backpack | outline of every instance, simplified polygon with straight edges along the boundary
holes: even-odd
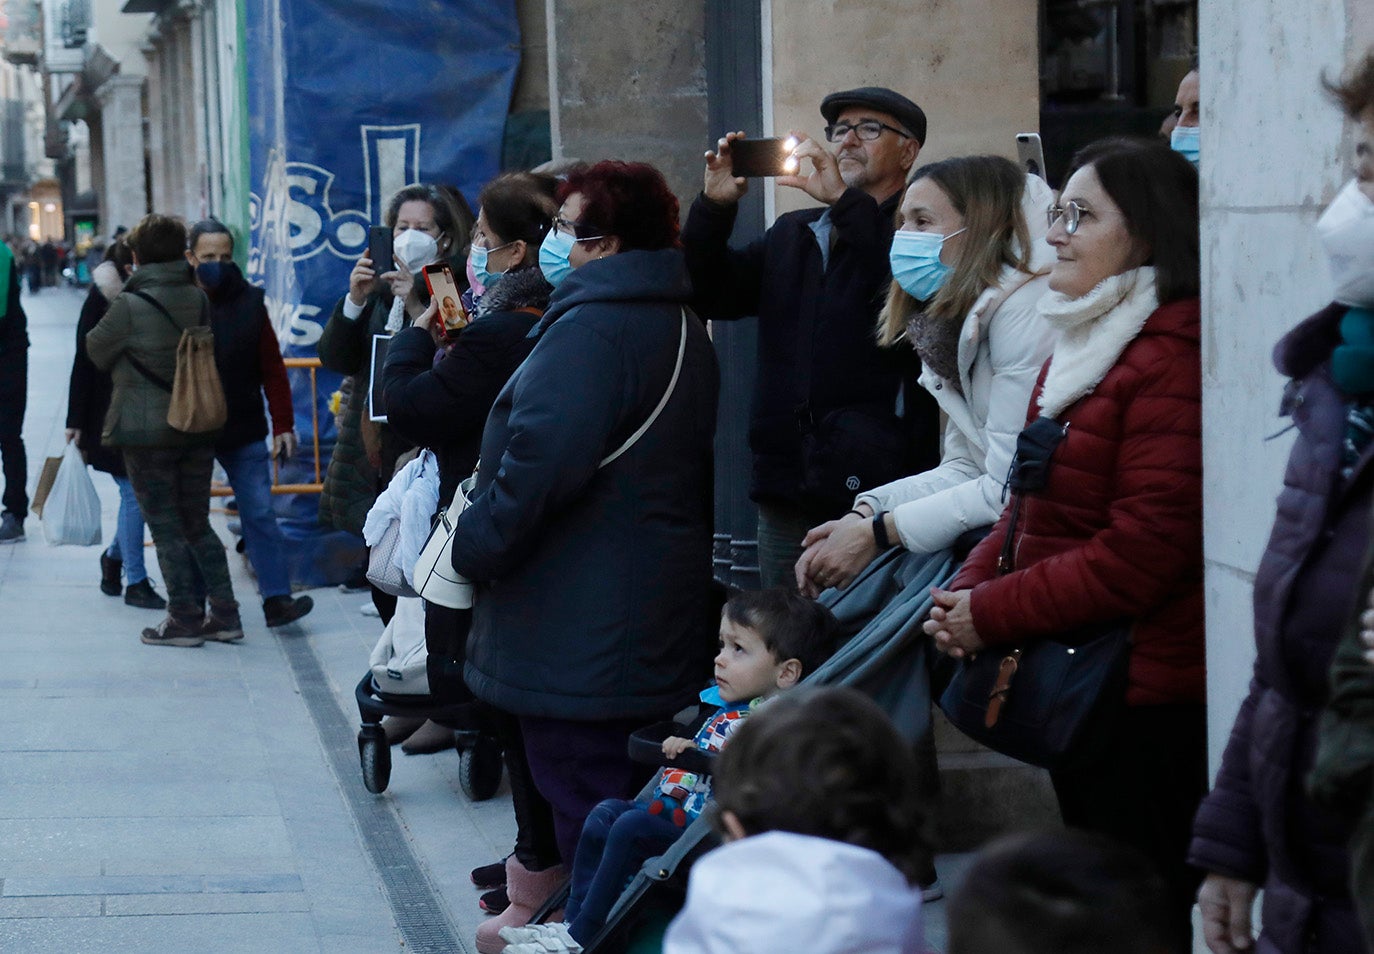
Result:
[[[195,434],[219,430],[227,420],[227,404],[215,361],[213,332],[205,316],[206,305],[203,300],[198,326],[182,329],[163,305],[147,293],[135,290],[129,292],[150,304],[182,333],[178,343],[174,379],[170,383],[152,371],[126,351],[125,356],[137,371],[154,384],[171,395],[167,419],[168,425],[179,432]]]

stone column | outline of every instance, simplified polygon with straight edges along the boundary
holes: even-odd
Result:
[[[556,106],[554,155],[589,160],[612,158],[650,162],[660,169],[685,207],[701,188],[701,155],[707,144],[704,27],[705,0],[642,0],[610,3],[605,0],[551,0],[553,58],[556,62]]]
[[[116,74],[98,88],[96,95],[101,107],[101,124],[104,191],[101,197],[102,234],[109,234],[119,225],[131,227],[148,212],[148,197],[146,188],[142,96],[143,78]]]
[[[1208,649],[1209,755],[1215,772],[1240,702],[1247,690],[1254,653],[1251,595],[1254,574],[1271,526],[1292,434],[1270,438],[1289,424],[1277,416],[1283,383],[1272,364],[1271,351],[1281,335],[1329,301],[1331,290],[1326,262],[1312,226],[1352,170],[1353,149],[1341,114],[1321,90],[1321,75],[1335,76],[1374,39],[1370,14],[1357,12],[1361,0],[1319,0],[1296,9],[1280,0],[1220,0],[1199,5],[1202,112],[1201,191],[1202,218],[1204,509]]]

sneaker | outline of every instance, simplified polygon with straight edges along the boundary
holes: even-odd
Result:
[[[25,533],[23,527],[23,520],[10,513],[4,513],[0,518],[0,544],[9,544],[25,540]]]
[[[100,586],[101,592],[110,596],[119,596],[123,592],[122,579],[122,560],[109,556],[107,552],[102,552],[100,556],[101,579]]]
[[[146,609],[161,610],[166,608],[166,600],[154,590],[150,580],[146,578],[138,583],[130,584],[124,591],[124,601],[127,605]]]
[[[375,618],[380,618],[380,612],[373,602],[370,600],[359,607],[360,614],[366,617]]]
[[[480,897],[478,903],[479,908],[488,914],[497,915],[502,913],[510,906],[510,902],[506,887],[502,885],[484,893]]]
[[[477,867],[472,870],[470,875],[473,885],[479,888],[488,889],[504,885],[506,881],[506,862],[504,858],[497,862]]]
[[[350,575],[338,588],[340,592],[345,593],[363,592],[369,590],[369,583],[366,577],[366,563],[354,569]]]
[[[198,647],[203,645],[205,640],[200,631],[200,626],[194,621],[180,621],[168,614],[156,627],[146,628],[142,631],[141,640],[144,644],[183,647]]]
[[[239,615],[237,610],[226,611],[222,610],[218,611],[212,608],[200,629],[200,635],[206,640],[221,642],[234,642],[243,639],[243,632]]]
[[[313,607],[313,599],[307,595],[293,598],[287,594],[268,598],[263,603],[264,616],[268,627],[278,627],[292,623],[309,613]]]

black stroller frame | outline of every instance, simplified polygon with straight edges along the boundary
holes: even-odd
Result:
[[[930,731],[929,660],[921,625],[933,604],[929,590],[947,584],[959,567],[950,549],[932,555],[914,554],[899,547],[880,555],[844,590],[828,589],[818,600],[835,614],[848,638],[829,660],[802,680],[802,685],[840,685],[853,687],[872,697],[889,715],[903,737],[913,745]],[[713,825],[714,805],[709,805],[702,815],[686,827],[681,837],[662,855],[649,859],[625,888],[600,932],[583,948],[585,954],[621,954],[636,940],[635,933],[648,925],[656,911],[661,914],[679,909],[686,893],[687,875],[694,860],[720,844]],[[659,747],[663,738],[684,732],[684,726],[663,723],[635,733],[629,743],[630,754],[636,761],[710,774],[716,756],[693,750],[668,763]],[[566,904],[566,886],[537,912],[530,923],[541,923]],[[641,801],[652,795],[658,776],[639,793]]]

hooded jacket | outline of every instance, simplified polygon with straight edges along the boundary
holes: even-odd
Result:
[[[1350,819],[1318,805],[1307,795],[1303,784],[1316,756],[1320,713],[1329,696],[1329,670],[1348,614],[1352,612],[1363,555],[1370,539],[1369,511],[1374,480],[1374,447],[1366,448],[1349,482],[1339,481],[1346,402],[1330,377],[1330,355],[1340,341],[1339,324],[1348,308],[1333,304],[1295,327],[1275,347],[1274,363],[1290,379],[1281,411],[1298,431],[1288,461],[1273,528],[1254,583],[1254,623],[1257,654],[1249,693],[1238,712],[1213,789],[1197,811],[1188,861],[1200,868],[1263,885],[1262,933],[1256,954],[1359,951],[1362,944],[1348,894]]]
[[[111,372],[114,390],[102,433],[102,443],[120,447],[183,447],[213,443],[218,432],[191,434],[175,430],[166,422],[172,394],[156,385],[124,358],[131,355],[164,381],[171,382],[175,375],[177,349],[183,330],[208,320],[208,302],[193,280],[191,269],[183,259],[139,266],[96,326],[85,336],[88,355],[97,368]],[[134,295],[139,290],[155,298],[173,317],[171,323],[151,304]]]
[[[810,954],[922,954],[926,949],[922,928],[920,887],[909,886],[900,872],[877,852],[842,842],[776,830],[729,843],[703,856],[692,866],[684,908],[672,922],[664,938],[663,954],[752,954],[756,952],[806,952]]]
[[[110,303],[121,291],[124,283],[114,262],[103,261],[92,272],[92,282],[78,318],[75,353],[69,383],[68,407],[65,427],[81,431],[78,446],[89,464],[97,470],[121,477],[126,475],[121,450],[104,446],[101,436],[113,391],[112,375],[95,367],[87,352],[86,335],[105,315]]]
[[[690,703],[709,676],[718,620],[708,619],[712,537],[712,451],[719,379],[714,350],[701,324],[688,311],[681,373],[660,416],[631,448],[610,464],[600,465],[648,419],[668,389],[679,353],[690,287],[680,251],[628,251],[580,266],[559,285],[534,333],[539,342],[499,394],[486,424],[473,500],[458,522],[453,545],[453,567],[477,585],[465,678],[477,697],[517,715],[589,720],[662,716]]]

